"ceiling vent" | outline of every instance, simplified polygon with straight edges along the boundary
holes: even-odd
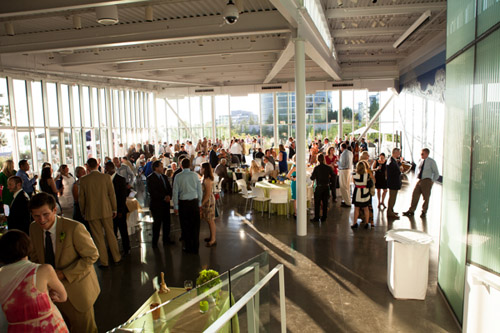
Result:
[[[262,85],[261,90],[282,90],[282,86],[280,85],[276,85],[278,86],[263,86]]]
[[[350,87],[354,87],[354,84],[352,83],[333,83],[332,86],[333,88]]]
[[[195,89],[195,93],[212,93],[216,90],[212,89]]]

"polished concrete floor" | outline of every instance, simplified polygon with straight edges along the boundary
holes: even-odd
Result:
[[[295,221],[282,216],[261,217],[259,213],[250,211],[244,212],[244,201],[236,194],[226,195],[223,200],[223,211],[217,222],[217,246],[212,248],[200,247],[199,255],[184,254],[180,243],[154,250],[149,243],[141,241],[145,233],[132,236],[134,248],[121,265],[102,271],[98,270],[102,291],[95,305],[97,323],[100,331],[104,332],[127,320],[153,292],[151,279],[163,271],[169,286],[182,287],[185,279],[195,280],[198,272],[204,268],[210,268],[223,272],[264,251],[269,251],[271,267],[280,262],[285,265],[287,328],[292,332],[460,332],[437,287],[437,263],[440,223],[441,187],[436,184],[433,189],[430,208],[426,219],[419,218],[419,210],[414,218],[403,217],[399,220],[388,221],[383,211],[374,211],[376,227],[372,230],[359,229],[352,232],[350,226],[354,209],[340,208],[340,202],[331,203],[328,220],[322,223],[308,223],[308,236],[297,238]],[[431,246],[428,289],[425,301],[394,299],[387,287],[387,246],[384,236],[386,231],[395,228],[410,228],[427,232],[433,237],[434,242]],[[406,182],[398,198],[395,211],[402,212],[408,208],[411,195],[412,186]],[[271,331],[278,331],[279,308],[274,305],[271,310]],[[202,222],[200,240],[208,235],[208,226]],[[173,217],[176,239],[179,235],[178,219]],[[272,297],[276,306],[276,282],[274,280]]]

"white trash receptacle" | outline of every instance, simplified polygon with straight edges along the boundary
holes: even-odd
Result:
[[[432,237],[424,232],[406,229],[394,229],[387,232],[385,237],[388,242],[388,269],[387,280],[388,288],[395,298],[400,299],[411,299],[424,300],[426,295],[428,280],[429,252]]]

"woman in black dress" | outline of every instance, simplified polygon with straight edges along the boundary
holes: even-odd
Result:
[[[387,192],[386,164],[385,154],[381,153],[378,160],[375,160],[372,165],[372,170],[375,171],[375,177],[376,181],[375,186],[377,190],[378,203],[378,207],[382,206],[386,209],[386,205],[384,203]],[[380,195],[382,190],[382,196]]]
[[[42,169],[41,176],[41,178],[39,184],[41,191],[47,193],[51,195],[55,198],[57,204],[60,210],[62,213],[62,209],[58,199],[58,192],[55,181],[52,177],[52,170],[51,166],[47,166]]]

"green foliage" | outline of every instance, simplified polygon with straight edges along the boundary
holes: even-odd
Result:
[[[377,100],[375,99],[373,99],[371,105],[370,103],[370,108],[369,112],[370,116],[370,119],[374,116],[379,109],[379,104]]]
[[[202,270],[199,274],[198,279],[197,277],[196,283],[199,287],[200,286],[206,283],[208,283],[203,287],[205,288],[202,288],[207,290],[211,288],[220,283],[221,283],[218,272],[214,270]]]
[[[351,120],[352,118],[353,112],[351,108],[347,107],[346,107],[342,110],[342,114],[344,121]]]

